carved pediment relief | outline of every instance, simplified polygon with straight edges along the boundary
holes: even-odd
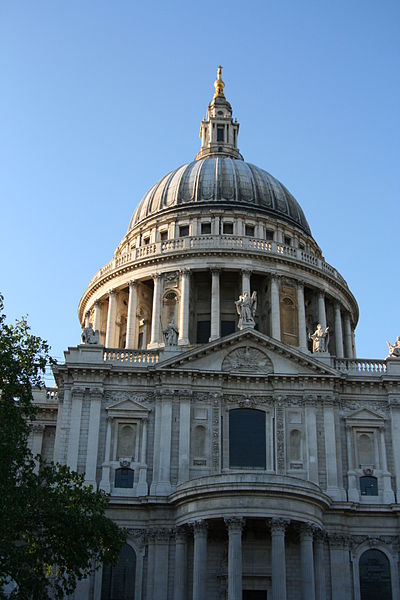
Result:
[[[264,374],[273,373],[273,364],[267,355],[260,350],[249,346],[241,346],[229,352],[223,361],[222,366],[222,371],[241,373],[260,373]]]
[[[117,402],[107,407],[106,410],[109,416],[115,417],[116,416],[128,415],[133,416],[148,416],[149,410],[145,406],[136,401],[130,399],[126,399]]]

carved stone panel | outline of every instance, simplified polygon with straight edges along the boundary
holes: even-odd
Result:
[[[247,346],[243,346],[232,350],[225,358],[222,365],[222,371],[225,371],[239,373],[259,373],[266,374],[273,373],[273,365],[269,357],[263,352],[255,348]]]

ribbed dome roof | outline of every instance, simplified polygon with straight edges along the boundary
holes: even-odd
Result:
[[[152,215],[174,209],[209,208],[235,210],[240,207],[255,210],[286,221],[303,229],[307,234],[311,235],[311,231],[300,205],[285,187],[278,180],[262,169],[243,160],[220,156],[210,156],[184,165],[169,173],[151,188],[140,202],[132,217],[129,228],[131,229],[140,222]]]

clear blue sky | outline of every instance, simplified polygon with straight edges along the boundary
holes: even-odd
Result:
[[[226,94],[241,125],[239,147],[246,160],[261,166],[282,181],[300,202],[327,261],[340,270],[360,304],[360,318],[356,336],[358,356],[382,358],[387,354],[386,339],[392,341],[400,334],[399,231],[400,92],[399,77],[400,39],[400,3],[396,1],[285,1],[221,2],[45,1],[3,0],[0,5],[0,157],[1,251],[0,289],[4,293],[8,318],[27,313],[34,332],[49,340],[55,356],[61,358],[65,349],[80,342],[77,302],[95,272],[113,257],[113,251],[125,233],[133,210],[149,187],[168,171],[192,159],[199,149],[199,125],[212,94],[217,65],[222,63]]]

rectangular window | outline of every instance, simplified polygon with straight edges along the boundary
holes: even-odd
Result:
[[[291,241],[292,241],[291,237],[288,236],[284,236],[284,243],[286,246],[290,246],[291,245]]]
[[[211,326],[210,321],[199,321],[197,324],[197,332],[196,343],[208,343],[210,336],[211,329],[210,324]]]
[[[179,226],[179,235],[180,237],[184,237],[189,236],[189,225]]]
[[[144,245],[148,245],[150,242],[150,238],[148,237],[143,239],[143,243]]]
[[[233,223],[223,223],[223,233],[226,234],[230,235],[233,234]]]
[[[224,127],[222,126],[217,126],[217,142],[224,142]]]
[[[265,412],[253,409],[234,409],[229,412],[229,466],[236,468],[255,468],[266,469],[266,437]]]
[[[161,231],[160,234],[160,241],[164,241],[168,240],[168,231]]]
[[[247,236],[254,237],[255,229],[256,228],[252,225],[246,225],[245,228],[245,235]]]
[[[202,223],[201,226],[201,234],[211,234],[211,223]]]
[[[265,234],[265,239],[271,241],[274,239],[274,232],[270,230],[266,229]]]

